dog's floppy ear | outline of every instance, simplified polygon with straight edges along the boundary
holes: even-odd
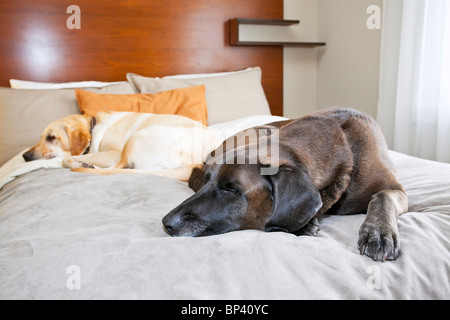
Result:
[[[195,192],[199,191],[203,186],[205,182],[204,179],[204,172],[203,167],[201,168],[194,168],[190,176],[188,184],[191,189]]]
[[[70,147],[70,151],[71,155],[81,155],[86,149],[89,146],[91,138],[90,132],[84,128],[77,127],[73,128],[66,127],[65,129],[69,139]]]
[[[315,187],[308,174],[304,169],[293,167],[289,167],[281,166],[277,174],[272,176],[267,176],[272,186],[272,196],[273,200],[272,213],[265,227],[265,231],[269,232],[278,231],[293,233],[299,230],[307,224],[319,210],[322,205],[320,194],[316,187]]]

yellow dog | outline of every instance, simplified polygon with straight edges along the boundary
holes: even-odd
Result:
[[[193,168],[202,164],[205,158],[219,143],[211,130],[199,123],[183,116],[173,115],[158,115],[146,113],[116,112],[100,112],[96,116],[72,115],[58,120],[50,124],[44,131],[39,142],[23,154],[25,161],[58,157],[64,157],[63,166],[78,171],[99,174],[130,173],[146,173],[173,178],[184,181],[188,180]]]

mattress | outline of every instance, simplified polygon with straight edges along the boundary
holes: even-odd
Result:
[[[390,151],[399,180],[403,185],[409,198],[409,212],[399,218],[399,227],[402,249],[399,260],[382,263],[360,255],[357,246],[359,228],[366,215],[338,216],[322,216],[321,229],[317,237],[301,237],[281,232],[271,233],[249,230],[199,238],[172,238],[164,232],[161,220],[171,210],[193,194],[186,183],[163,177],[136,174],[100,176],[74,172],[60,167],[60,160],[35,163],[33,168],[24,169],[19,163],[20,155],[0,173],[4,185],[0,192],[0,299],[291,299],[450,299],[450,165],[423,160]]]

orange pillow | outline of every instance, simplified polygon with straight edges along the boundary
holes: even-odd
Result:
[[[183,88],[161,92],[154,94],[99,94],[84,90],[78,89],[75,90],[79,108],[82,113],[87,115],[94,116],[101,111],[133,112],[161,114],[175,114],[184,116],[207,125],[207,109],[204,84],[199,86]]]

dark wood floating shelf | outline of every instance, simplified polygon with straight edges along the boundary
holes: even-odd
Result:
[[[239,25],[261,25],[284,26],[288,26],[301,23],[299,20],[283,20],[261,19],[236,18],[229,20],[229,33],[230,37],[229,41],[231,46],[276,46],[299,47],[309,47],[324,46],[327,44],[324,42],[281,42],[273,41],[268,42],[248,41],[240,41],[239,36]]]
[[[232,19],[233,20],[235,20],[239,23],[237,24],[256,25],[273,25],[284,26],[288,26],[301,23],[300,22],[300,20],[285,20],[265,19],[260,19],[240,18]]]

